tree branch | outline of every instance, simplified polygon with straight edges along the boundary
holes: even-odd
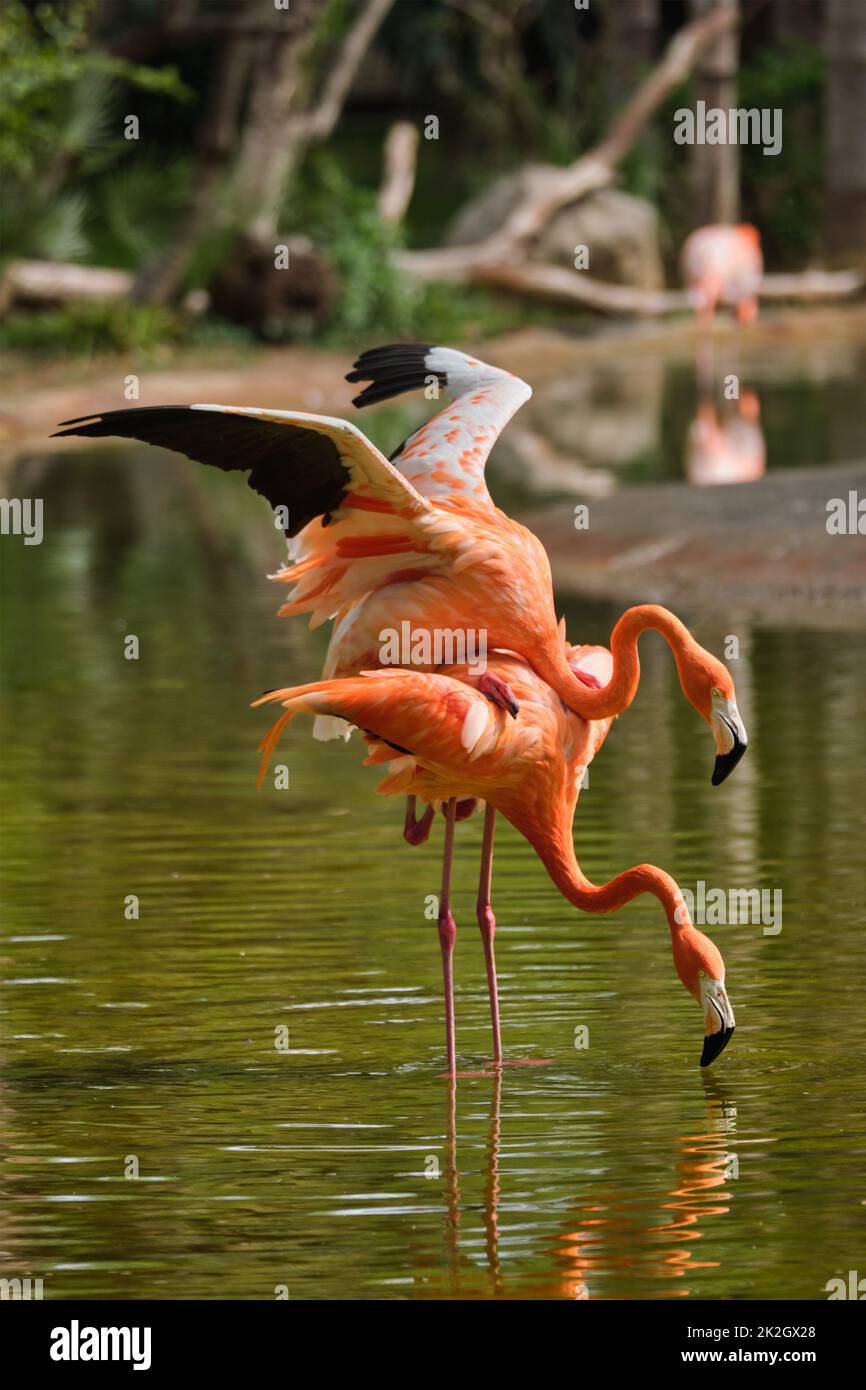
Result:
[[[736,9],[723,3],[706,16],[683,27],[670,42],[659,64],[638,88],[599,143],[565,169],[552,173],[544,186],[523,197],[494,235],[473,246],[402,253],[398,258],[399,268],[423,278],[470,278],[477,268],[523,260],[529,244],[537,237],[554,214],[567,205],[610,183],[619,164],[663,100],[692,70],[701,53],[737,21]]]
[[[367,0],[366,4],[345,37],[324,84],[319,103],[304,117],[304,138],[309,142],[327,140],[338,120],[361,63],[379,27],[395,0]]]
[[[419,135],[417,127],[410,122],[398,121],[391,126],[385,142],[383,175],[378,197],[378,212],[382,221],[389,224],[401,223],[411,200],[415,181]]]

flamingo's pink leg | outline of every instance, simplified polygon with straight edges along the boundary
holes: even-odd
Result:
[[[502,1055],[497,980],[493,942],[496,923],[490,900],[491,890],[496,811],[488,802],[485,809],[477,906],[477,917],[481,933],[485,957],[493,1036],[494,1062],[501,1063]]]
[[[456,1045],[452,965],[454,944],[456,939],[456,924],[451,911],[451,879],[455,826],[456,798],[451,798],[447,804],[445,833],[443,853],[442,878],[438,917],[438,928],[442,961],[446,1024],[446,1046],[448,1075],[454,1076],[456,1072]]]
[[[403,835],[408,843],[416,846],[425,842],[429,836],[435,812],[432,805],[427,806],[420,819],[416,819],[415,813],[416,807],[416,796],[407,796]]]

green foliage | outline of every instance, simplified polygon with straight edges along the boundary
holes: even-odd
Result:
[[[137,352],[145,355],[182,338],[184,331],[183,319],[169,311],[120,301],[108,303],[83,303],[70,305],[62,309],[33,313],[13,313],[0,323],[0,348],[50,356],[67,354],[84,355]]]
[[[124,84],[180,100],[192,96],[171,67],[155,69],[116,58],[91,46],[87,29],[92,0],[71,0],[61,4],[43,3],[30,10],[19,0],[9,0],[0,10],[0,66],[5,72],[0,88],[0,168],[3,172],[3,198],[0,207],[0,244],[3,256],[41,255],[83,260],[90,254],[88,225],[93,219],[81,179],[131,154],[130,143],[123,139],[117,99]],[[80,181],[74,193],[60,192],[73,174]]]
[[[108,248],[107,263],[136,267],[162,245],[173,226],[187,191],[189,172],[188,162],[184,160],[162,162],[140,154],[134,161],[129,161],[108,173],[94,188],[94,201]]]
[[[498,298],[486,290],[436,282],[420,284],[402,275],[392,261],[393,252],[402,245],[401,232],[380,222],[374,192],[359,187],[330,155],[321,155],[312,161],[300,186],[295,189],[285,208],[286,228],[305,233],[324,252],[341,279],[337,307],[319,340],[337,346],[371,335],[380,338],[421,336],[445,341],[497,332],[550,316],[541,308],[533,315],[515,299]]]
[[[30,239],[30,248],[33,254],[44,259],[62,261],[83,261],[87,256],[89,249],[86,227],[88,211],[86,198],[82,192],[71,190],[57,196],[40,219],[34,225]]]
[[[332,156],[321,156],[312,163],[310,172],[286,208],[287,226],[309,236],[325,253],[340,277],[340,297],[330,328],[334,334],[352,337],[373,322],[385,323],[397,334],[409,332],[413,316],[415,291],[403,281],[391,264],[390,254],[398,243],[394,232],[379,221],[374,194],[352,182]]]
[[[94,124],[92,113],[94,93],[106,95],[112,78],[120,80],[179,100],[193,95],[181,82],[174,68],[155,69],[116,58],[88,46],[87,22],[93,5],[89,0],[66,0],[62,3],[42,3],[31,12],[20,0],[9,0],[0,10],[0,65],[4,70],[4,80],[0,87],[0,164],[8,174],[24,179],[38,176],[45,159],[59,151],[78,152],[105,136],[105,106]],[[80,83],[87,81],[86,103],[82,108]]]

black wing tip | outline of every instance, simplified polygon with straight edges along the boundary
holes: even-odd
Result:
[[[75,434],[80,432],[70,427],[78,425],[101,424],[104,417],[99,411],[95,413],[60,422],[58,422],[58,428],[54,431],[50,437],[63,437],[64,434]]]
[[[367,350],[358,357],[346,379],[349,383],[369,382],[367,386],[351,402],[359,409],[426,385],[429,376],[435,376],[442,387],[447,386],[447,373],[432,371],[426,360],[433,347],[423,343],[394,343]]]
[[[144,416],[165,415],[169,412],[186,412],[193,408],[190,404],[172,404],[168,405],[126,408],[110,411],[98,411],[58,423],[58,428],[50,437],[64,437],[64,435],[96,435],[113,433],[112,425],[137,417],[140,419]],[[83,429],[73,429],[72,426],[83,426]]]
[[[433,345],[417,342],[396,342],[367,349],[359,355],[353,364],[353,371],[345,378],[350,381],[368,379],[365,375],[367,369],[378,368],[387,365],[414,363],[423,358],[433,350]]]

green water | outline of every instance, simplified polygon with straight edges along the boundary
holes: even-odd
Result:
[[[281,744],[290,789],[255,791],[256,744],[272,715],[247,708],[263,689],[316,676],[326,639],[272,616],[282,593],[263,579],[282,551],[255,498],[233,480],[145,450],[32,460],[8,494],[45,497],[43,546],[3,538],[5,707],[0,1145],[0,1277],[42,1277],[46,1298],[270,1298],[284,1285],[292,1298],[558,1297],[824,1298],[827,1279],[866,1268],[863,1049],[864,635],[749,630],[686,614],[707,646],[736,631],[742,652],[732,667],[753,746],[728,784],[711,788],[712,740],[680,695],[668,650],[645,638],[641,695],[602,749],[579,807],[574,836],[584,868],[599,880],[641,859],[663,864],[682,884],[781,889],[784,925],[772,936],[756,923],[709,928],[724,954],[739,1028],[730,1047],[710,1072],[698,1071],[703,1020],[675,978],[662,912],[642,899],[614,918],[588,918],[565,904],[517,834],[500,828],[494,890],[506,1057],[548,1062],[446,1084],[437,939],[424,899],[438,890],[441,825],[422,849],[402,843],[400,803],[376,798],[358,746],[316,745],[300,720]],[[490,1046],[481,948],[473,913],[480,831],[478,817],[457,828],[457,1043],[463,1069],[481,1071]],[[604,640],[613,614],[574,607],[567,614],[573,638]],[[139,660],[123,659],[128,635],[139,637]],[[140,898],[139,920],[124,918],[127,895]],[[288,1027],[288,1052],[274,1046],[279,1028]]]

